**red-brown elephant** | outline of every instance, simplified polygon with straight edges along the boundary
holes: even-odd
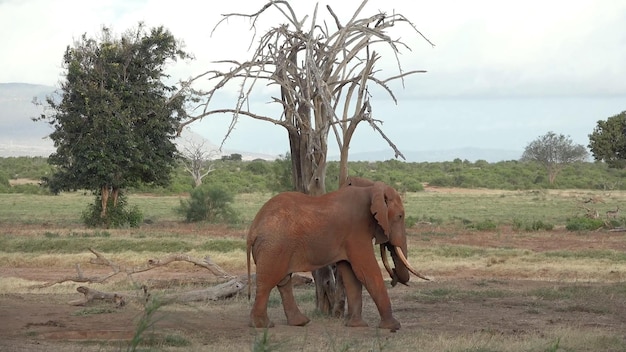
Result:
[[[282,193],[270,199],[259,211],[249,229],[247,240],[247,254],[248,276],[250,282],[250,253],[256,264],[256,296],[250,315],[252,327],[274,327],[267,314],[267,305],[271,289],[278,287],[282,300],[285,314],[289,325],[303,326],[310,321],[299,309],[292,294],[291,273],[311,271],[337,262],[345,286],[348,305],[347,326],[368,326],[361,317],[362,301],[362,285],[364,285],[378,308],[381,319],[379,327],[394,330],[400,328],[400,324],[393,316],[390,300],[373,250],[372,239],[380,246],[384,264],[393,281],[405,284],[409,281],[409,271],[420,278],[427,279],[413,269],[406,260],[407,248],[405,229],[404,208],[400,197],[395,189],[381,182],[376,182],[369,186],[357,185],[353,187],[343,187],[336,191],[319,196],[311,196],[296,192]],[[391,251],[395,267],[393,271],[388,265],[385,248]]]

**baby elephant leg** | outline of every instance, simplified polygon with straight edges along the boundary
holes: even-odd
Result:
[[[348,306],[348,313],[346,317],[345,325],[352,327],[367,327],[368,325],[362,318],[362,285],[355,275],[350,264],[345,261],[337,263],[337,268],[341,275],[345,287]]]

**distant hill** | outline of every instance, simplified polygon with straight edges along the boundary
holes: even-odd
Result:
[[[33,104],[33,98],[44,101],[46,97],[54,92],[54,87],[21,83],[0,83],[0,156],[47,156],[54,150],[52,141],[45,137],[52,132],[52,128],[44,122],[35,122],[30,119],[42,113],[41,109]]]
[[[433,162],[452,161],[455,159],[467,160],[473,162],[480,160],[484,160],[490,163],[511,160],[518,160],[524,151],[493,149],[485,149],[481,148],[467,147],[468,148],[451,149],[447,150],[401,151],[405,157],[407,162]],[[381,161],[394,159],[394,154],[392,150],[386,150],[382,151],[350,153],[350,161]],[[329,156],[329,160],[338,160],[339,156]]]

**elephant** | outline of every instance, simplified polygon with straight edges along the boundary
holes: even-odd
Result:
[[[310,320],[299,309],[293,295],[291,277],[292,273],[310,271],[336,263],[345,285],[348,307],[345,324],[349,326],[368,326],[361,316],[362,304],[362,286],[364,285],[377,307],[380,317],[379,327],[395,331],[401,327],[401,323],[394,318],[388,293],[372,245],[372,240],[381,247],[381,254],[385,268],[395,282],[406,284],[409,280],[409,272],[423,279],[429,280],[410,266],[406,258],[407,244],[404,221],[404,209],[401,198],[395,189],[381,182],[370,181],[372,185],[360,184],[346,186],[320,196],[312,196],[297,192],[280,193],[269,200],[262,206],[250,226],[247,237],[248,296],[250,300],[251,255],[256,265],[256,295],[250,314],[250,326],[258,328],[274,327],[267,314],[267,306],[271,289],[278,287],[288,324],[295,326],[305,326]],[[395,268],[391,269],[387,260],[386,249],[390,250]]]

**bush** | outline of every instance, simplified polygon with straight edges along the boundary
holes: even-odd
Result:
[[[212,186],[202,186],[195,189],[191,192],[189,200],[181,200],[178,210],[179,214],[185,217],[186,221],[190,222],[207,221],[213,223],[226,223],[233,224],[239,222],[239,214],[232,208],[231,204],[235,197],[223,187],[211,185]]]
[[[112,197],[108,199],[107,212],[105,217],[101,216],[102,209],[101,202],[101,195],[96,196],[95,202],[87,206],[87,209],[83,212],[81,217],[84,224],[89,227],[119,228],[127,226],[134,227],[139,227],[143,221],[143,215],[136,205],[129,210],[127,210],[127,201],[125,196],[120,193],[118,197],[118,202],[117,206],[114,206]]]
[[[555,225],[548,223],[546,223],[541,220],[537,220],[527,223],[517,219],[513,219],[513,230],[534,231],[538,231],[542,230],[549,231],[553,229]]]
[[[470,224],[466,227],[482,231],[491,231],[496,230],[497,226],[495,222],[491,220],[488,219],[474,224]]]
[[[591,231],[596,230],[604,226],[604,221],[600,219],[593,219],[585,217],[576,217],[568,219],[566,225],[566,229],[570,231]]]
[[[0,187],[5,188],[11,187],[10,186],[10,184],[8,175],[4,172],[0,170]]]

